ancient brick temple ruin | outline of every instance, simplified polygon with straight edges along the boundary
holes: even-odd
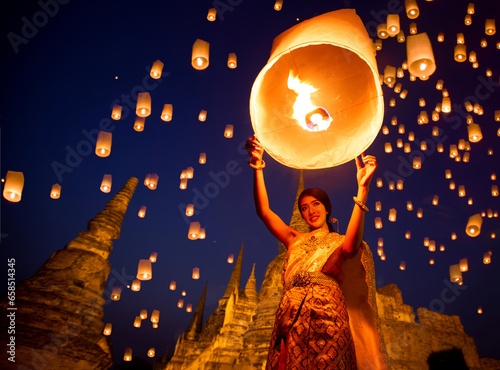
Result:
[[[19,308],[16,312],[16,369],[106,369],[112,366],[112,358],[109,339],[102,334],[104,325],[102,321],[105,284],[111,269],[108,258],[112,249],[113,239],[119,239],[122,221],[138,182],[137,178],[131,178],[119,192],[109,201],[104,210],[88,222],[88,231],[80,232],[78,236],[61,250],[56,251],[32,277],[18,284],[16,290],[16,304]],[[8,302],[4,297],[0,304],[6,313]],[[2,320],[3,333],[7,333],[5,316]]]
[[[282,293],[281,273],[285,257],[285,247],[281,246],[278,256],[269,264],[259,293],[257,293],[253,269],[244,290],[240,286],[243,252],[242,247],[227,288],[216,309],[203,326],[204,292],[188,329],[179,337],[172,357],[165,356],[156,360],[154,370],[187,370],[232,369],[245,370],[264,369],[277,307]],[[413,307],[404,304],[401,292],[396,285],[391,284],[377,289],[377,307],[381,320],[381,327],[390,363],[389,369],[397,370],[401,369],[419,370],[429,368],[427,361],[429,355],[458,348],[469,369],[500,369],[500,361],[479,358],[473,339],[466,334],[458,316],[445,315],[422,308],[417,309],[418,322],[416,322]],[[297,205],[298,196],[303,189],[303,181],[301,176],[290,226],[300,231],[308,232],[309,228],[300,215]]]

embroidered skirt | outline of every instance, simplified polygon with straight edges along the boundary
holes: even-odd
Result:
[[[354,345],[349,325],[349,317],[342,292],[337,282],[328,276],[321,274],[324,278],[301,279],[297,284],[287,284],[277,311],[275,325],[272,336],[266,369],[356,369],[356,359]]]

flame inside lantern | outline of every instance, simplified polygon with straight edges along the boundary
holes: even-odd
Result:
[[[300,125],[303,129],[310,131],[324,131],[330,126],[332,119],[326,109],[314,106],[311,101],[311,94],[319,90],[310,85],[301,81],[298,77],[294,77],[292,71],[290,71],[287,84],[289,89],[295,91],[298,95],[293,106],[293,117]]]

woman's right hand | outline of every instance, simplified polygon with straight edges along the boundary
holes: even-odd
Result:
[[[254,163],[258,160],[262,160],[262,158],[264,150],[261,144],[254,134],[254,136],[253,136],[247,140],[245,147],[250,156]]]

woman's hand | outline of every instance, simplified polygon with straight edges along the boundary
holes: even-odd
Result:
[[[246,149],[255,164],[258,160],[262,160],[262,158],[264,150],[261,144],[258,139],[254,136],[248,139],[245,146]]]
[[[361,158],[365,167],[362,167],[361,162],[358,157],[355,158],[357,169],[357,178],[358,186],[368,188],[371,180],[375,171],[377,167],[376,158],[373,156],[362,153]]]

